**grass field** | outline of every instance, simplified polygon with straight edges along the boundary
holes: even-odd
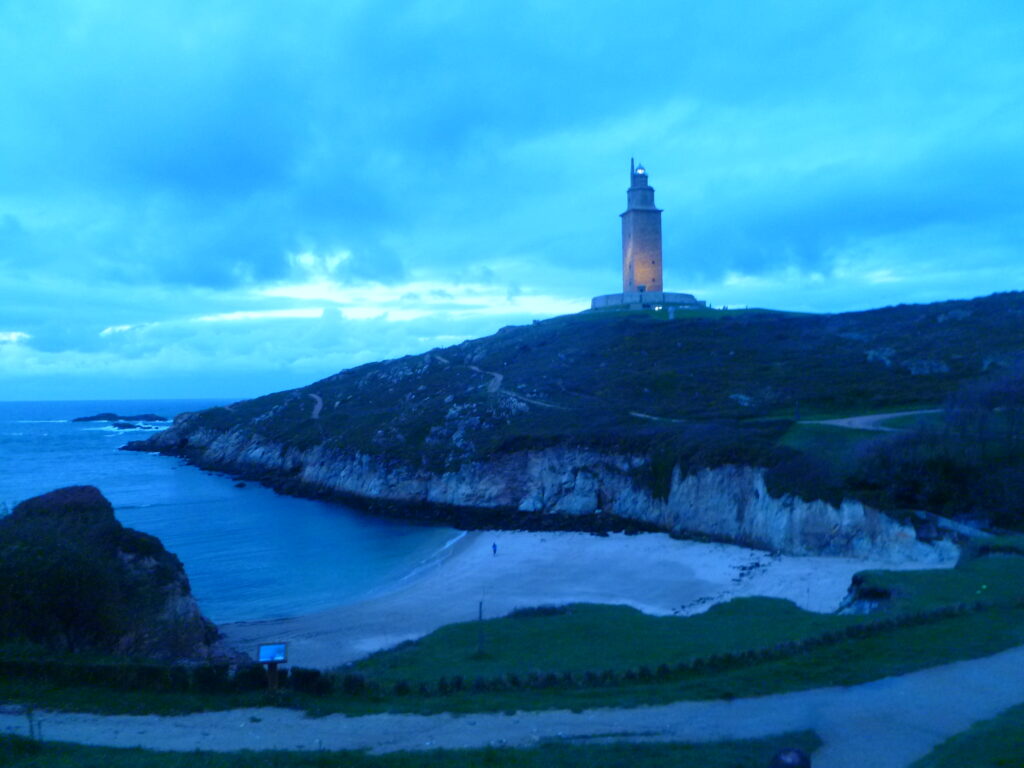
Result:
[[[1010,709],[995,718],[976,724],[965,732],[957,735],[942,744],[926,757],[914,763],[913,768],[1008,768],[1017,768],[1024,764],[1024,704]]]
[[[134,713],[171,713],[270,705],[302,708],[314,713],[343,712],[353,714],[388,711],[432,713],[644,705],[690,699],[732,698],[834,685],[850,685],[960,659],[978,658],[1024,642],[1024,556],[993,554],[966,558],[956,570],[912,572],[871,571],[860,575],[861,588],[875,595],[890,594],[877,612],[869,615],[825,615],[806,612],[785,601],[761,598],[737,600],[692,617],[651,617],[622,606],[575,605],[564,611],[542,611],[481,622],[450,625],[419,640],[371,656],[345,672],[357,672],[367,681],[368,690],[356,696],[337,690],[321,697],[288,691],[220,694],[168,693],[60,686],[41,680],[0,679],[0,699],[71,710]],[[905,623],[905,617],[950,606],[972,606],[978,602],[985,609],[931,617],[924,623]],[[999,546],[1013,548],[1017,539],[1006,539]]]
[[[668,766],[699,766],[703,768],[763,768],[780,749],[798,748],[810,753],[821,741],[809,731],[756,740],[693,745],[683,744],[603,744],[575,745],[547,742],[530,749],[491,748],[466,750],[438,750],[412,753],[406,752],[377,756],[351,751],[289,752],[281,751],[223,753],[201,752],[154,752],[138,749],[117,749],[54,743],[40,743],[17,737],[0,736],[0,764],[6,768],[82,768],[86,766],[110,768],[483,768],[490,766],[509,768],[661,768]]]

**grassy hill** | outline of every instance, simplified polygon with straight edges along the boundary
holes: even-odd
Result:
[[[1013,521],[1004,508],[1021,461],[1013,400],[1024,360],[1024,293],[1003,293],[980,299],[893,307],[857,313],[814,315],[757,310],[666,312],[589,312],[503,329],[494,335],[425,354],[360,366],[304,387],[206,411],[190,420],[189,429],[244,430],[274,442],[299,447],[321,445],[439,471],[506,452],[563,443],[647,454],[654,458],[648,482],[658,483],[677,464],[684,470],[733,463],[773,467],[772,490],[816,498],[863,497],[884,508],[921,507],[952,514],[997,508],[1001,522]],[[814,437],[797,421],[850,414],[946,407],[952,408],[931,427],[931,437],[893,446],[891,437],[878,432],[837,437],[826,428]],[[998,467],[1007,487],[986,501],[980,493],[954,491],[984,464]],[[888,470],[889,451],[897,451],[903,475],[876,482],[871,468]],[[895,487],[922,473],[936,480],[926,489],[909,490]],[[967,415],[997,414],[984,430],[965,425]],[[963,446],[994,441],[1008,450],[962,451]],[[952,452],[954,427],[959,428],[956,456]]]

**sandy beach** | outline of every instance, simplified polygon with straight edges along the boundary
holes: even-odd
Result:
[[[896,565],[850,558],[781,556],[731,545],[675,540],[664,534],[594,536],[582,533],[488,531],[467,533],[434,562],[389,590],[348,605],[291,618],[222,625],[228,643],[252,655],[260,642],[288,641],[290,664],[330,669],[406,640],[418,638],[446,624],[476,619],[481,600],[485,619],[501,616],[521,607],[582,602],[630,605],[652,615],[687,615],[700,612],[717,603],[744,596],[768,596],[788,599],[808,610],[828,613],[838,608],[856,571],[900,568]]]

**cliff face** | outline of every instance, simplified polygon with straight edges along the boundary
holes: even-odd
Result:
[[[836,507],[822,501],[807,502],[792,496],[773,498],[765,488],[764,469],[734,465],[702,469],[684,477],[677,467],[660,494],[652,490],[648,457],[565,446],[492,454],[487,460],[468,462],[448,471],[435,471],[360,453],[328,448],[323,444],[304,449],[271,441],[239,427],[224,431],[194,426],[192,415],[186,414],[171,429],[148,440],[141,448],[186,456],[201,466],[258,477],[296,493],[329,494],[410,505],[410,510],[423,505],[478,510],[484,520],[490,510],[538,515],[581,516],[601,512],[636,521],[667,531],[702,535],[792,554],[828,554],[898,561],[932,562],[956,557],[957,547],[947,540],[920,540],[914,528],[855,501],[848,501]]]
[[[181,562],[157,538],[122,526],[115,518],[112,506],[95,487],[87,486],[65,488],[24,501],[15,507],[10,516],[0,521],[0,638],[30,641],[65,651],[91,650],[167,660],[206,660],[217,654],[218,629],[200,613]]]

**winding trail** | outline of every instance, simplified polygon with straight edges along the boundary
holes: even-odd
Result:
[[[499,373],[486,371],[474,365],[468,365],[467,367],[476,372],[491,377],[491,381],[487,384],[487,393],[496,393],[500,388],[504,378],[504,375]]]
[[[319,419],[324,404],[321,396],[317,394],[309,393],[309,395],[314,401],[313,408],[311,414],[311,419],[315,420]]]
[[[500,393],[521,401],[541,407],[563,410],[570,410],[569,408],[527,397],[513,391],[501,388],[504,378],[503,374],[484,370],[474,365],[466,366],[475,372],[492,377],[490,382],[488,382],[487,389],[488,394]]]
[[[804,420],[799,423],[816,424],[871,431],[898,432],[906,430],[901,428],[884,426],[883,422],[897,417],[938,413],[942,413],[941,409],[918,410],[862,415],[858,416],[826,420]]]
[[[950,664],[847,688],[828,688],[730,701],[686,702],[630,709],[597,709],[574,713],[562,710],[502,714],[434,715],[384,714],[356,717],[337,715],[311,719],[298,711],[268,708],[211,712],[171,717],[147,716],[113,716],[37,711],[45,739],[99,745],[181,751],[202,750],[223,751],[279,749],[368,749],[376,753],[405,750],[494,746],[528,747],[550,739],[568,741],[621,736],[622,740],[703,742],[756,737],[813,728],[825,743],[813,756],[814,768],[904,768],[951,736],[1024,700],[1024,645],[986,658]],[[0,733],[27,733],[27,717],[10,706],[0,708]]]
[[[686,420],[666,417],[660,417],[636,411],[630,411],[629,414],[634,417],[659,422],[682,423],[686,423]]]

